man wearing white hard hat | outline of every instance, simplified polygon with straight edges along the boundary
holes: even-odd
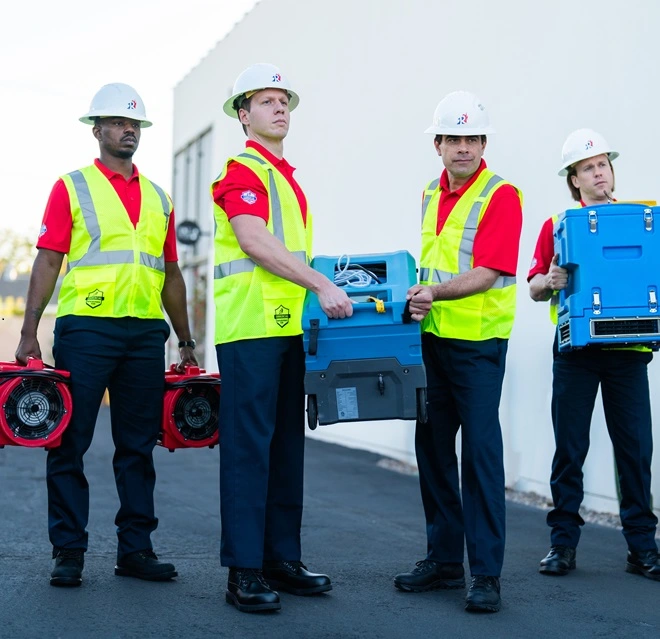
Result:
[[[228,116],[239,119],[248,138],[244,152],[228,159],[211,187],[216,225],[215,262],[216,351],[223,383],[219,418],[222,528],[221,563],[229,568],[226,601],[244,612],[280,609],[279,589],[301,596],[329,591],[333,587],[328,576],[310,572],[301,561],[300,535],[303,500],[304,414],[304,355],[302,339],[302,310],[306,289],[316,293],[328,317],[341,318],[352,315],[352,304],[345,293],[324,276],[310,268],[312,221],[305,195],[293,176],[294,169],[283,157],[283,142],[289,130],[290,114],[300,102],[287,77],[272,64],[256,64],[241,72],[223,109]]]
[[[79,121],[89,125],[99,145],[99,157],[93,164],[63,176],[54,184],[44,216],[28,290],[24,322],[15,358],[23,364],[30,358],[43,358],[37,338],[39,320],[54,291],[65,254],[68,268],[59,290],[53,352],[56,368],[69,371],[74,410],[60,447],[49,450],[47,462],[48,524],[55,562],[49,583],[55,586],[80,586],[88,540],[89,491],[82,460],[92,441],[97,416],[105,391],[109,390],[112,432],[115,448],[113,464],[120,505],[116,518],[118,546],[115,574],[160,582],[178,576],[173,564],[159,561],[154,553],[150,537],[159,522],[154,513],[155,472],[152,457],[160,429],[164,387],[164,345],[171,331],[163,315],[163,306],[180,341],[181,371],[186,364],[196,364],[187,313],[185,284],[178,266],[172,201],[162,188],[139,173],[132,160],[141,139],[141,129],[150,126],[141,97],[127,84],[115,83],[103,86],[93,98],[90,109]]]
[[[446,169],[426,187],[423,197],[420,284],[411,288],[408,294],[413,319],[422,320],[422,351],[427,374],[428,398],[428,423],[417,423],[415,441],[422,499],[426,518],[427,554],[411,572],[398,574],[393,581],[398,589],[411,592],[465,587],[463,562],[466,545],[472,581],[464,604],[467,611],[497,612],[500,608],[500,578],[505,544],[505,496],[502,434],[498,415],[508,341],[514,320],[516,291],[516,271],[522,220],[522,192],[488,169],[483,158],[488,134],[493,133],[486,110],[477,97],[467,91],[449,93],[437,106],[432,125],[426,132],[434,135],[434,146]],[[460,483],[455,440],[460,427],[462,438],[461,478]]]
[[[551,548],[538,569],[542,574],[564,576],[576,567],[576,549],[584,521],[579,512],[583,497],[583,465],[589,449],[592,412],[600,385],[607,427],[613,446],[621,494],[620,515],[623,533],[628,545],[627,571],[660,581],[660,565],[655,537],[657,521],[651,507],[652,426],[647,367],[653,355],[646,347],[592,348],[559,353],[555,334],[553,372],[552,418],[556,445],[550,481],[554,507],[548,514],[547,522],[551,529]],[[612,162],[619,155],[598,132],[580,128],[569,135],[563,147],[559,176],[565,176],[572,197],[581,208],[612,203],[615,183]],[[531,298],[536,301],[550,301],[551,320],[557,325],[557,292],[568,286],[568,271],[558,265],[554,247],[553,228],[559,216],[553,216],[543,223],[528,276]]]

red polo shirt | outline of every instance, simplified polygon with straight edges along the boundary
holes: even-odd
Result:
[[[214,186],[213,195],[214,202],[225,211],[229,220],[238,215],[246,214],[261,217],[267,224],[269,220],[269,208],[267,192],[262,182],[252,170],[237,162],[231,162],[227,169],[226,175]],[[283,175],[294,191],[302,212],[303,221],[306,225],[307,209],[307,201],[303,192],[293,176],[295,169],[284,159],[279,159],[257,142],[248,139],[246,143],[246,148],[254,148],[265,158]]]
[[[519,194],[512,185],[504,185],[494,193],[477,229],[473,249],[473,267],[484,267],[499,271],[504,274],[514,276],[516,273],[522,224],[522,211]],[[479,168],[466,184],[454,191],[450,191],[448,173],[446,168],[440,176],[441,195],[438,206],[438,222],[435,234],[439,235],[446,221],[459,199],[470,187],[486,167],[486,162],[482,159]]]
[[[63,180],[59,179],[54,185],[49,198],[43,218],[41,230],[36,247],[68,254],[70,247],[72,227],[73,222],[69,195]],[[111,170],[95,158],[94,164],[111,183],[118,195],[134,227],[136,226],[139,220],[141,204],[141,192],[139,182],[139,173],[137,167],[133,164],[133,174],[127,181],[122,175]],[[173,262],[178,260],[175,231],[174,210],[169,219],[169,224],[164,249],[164,255],[165,261]]]

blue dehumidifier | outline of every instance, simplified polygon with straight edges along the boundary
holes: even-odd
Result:
[[[421,351],[421,333],[419,323],[411,321],[407,307],[406,292],[417,281],[415,259],[406,250],[393,253],[334,257],[316,256],[310,265],[343,288],[354,304],[352,317],[342,319],[330,319],[324,313],[315,294],[308,292],[303,312],[304,343],[306,355],[305,391],[307,395],[308,426],[313,430],[319,425],[343,422],[397,419],[426,421],[426,378]]]
[[[565,351],[594,345],[605,346],[645,345],[656,350],[660,344],[660,320],[658,312],[658,292],[660,277],[660,208],[636,203],[615,203],[567,210],[560,216],[554,228],[555,252],[559,255],[558,264],[569,271],[568,287],[558,293],[558,333],[559,351]]]

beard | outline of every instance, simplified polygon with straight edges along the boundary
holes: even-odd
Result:
[[[121,159],[131,159],[135,152],[135,150],[127,150],[119,149],[121,150],[117,150],[114,154],[115,156]]]

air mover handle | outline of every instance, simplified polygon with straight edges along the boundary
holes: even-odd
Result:
[[[206,371],[205,369],[201,369],[199,366],[187,365],[184,368],[184,375],[192,375],[196,376],[205,373]],[[173,362],[170,366],[170,371],[178,374],[177,364]]]
[[[37,370],[43,370],[45,366],[42,359],[32,357],[28,357],[26,367],[30,369]],[[19,366],[18,362],[16,362]]]

